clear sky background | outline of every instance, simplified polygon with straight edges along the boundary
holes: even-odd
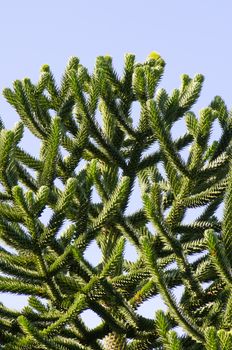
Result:
[[[82,64],[91,70],[95,62],[96,56],[108,54],[112,56],[115,67],[118,71],[122,71],[124,54],[128,52],[135,53],[137,61],[144,61],[149,53],[154,50],[159,52],[166,62],[166,70],[160,86],[166,88],[169,92],[174,88],[179,87],[180,82],[179,78],[182,73],[186,73],[192,76],[196,73],[203,73],[206,79],[201,97],[195,108],[199,109],[208,105],[215,95],[221,95],[230,109],[232,105],[232,23],[231,19],[232,5],[231,0],[196,0],[192,1],[180,0],[158,0],[119,0],[115,1],[99,0],[65,0],[49,0],[31,1],[27,0],[13,1],[1,1],[0,15],[0,91],[5,87],[11,87],[14,80],[29,77],[34,83],[38,80],[40,66],[45,63],[49,64],[55,76],[59,80],[70,56],[78,56]],[[16,113],[0,96],[0,114],[7,128],[11,128],[18,119]],[[8,306],[19,308],[25,303],[25,298],[13,298],[3,293],[0,297]],[[24,147],[33,152],[34,145],[28,134],[24,141]],[[145,307],[142,312],[151,317],[150,308]]]

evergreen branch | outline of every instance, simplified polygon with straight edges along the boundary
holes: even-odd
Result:
[[[220,347],[219,342],[217,335],[216,329],[214,327],[210,327],[205,330],[205,335],[206,343],[205,345],[207,350],[216,350]]]
[[[214,230],[207,230],[205,233],[206,238],[208,247],[210,252],[211,258],[216,270],[220,275],[226,284],[227,283],[231,288],[232,282],[232,273],[230,267],[230,263],[226,255],[225,249],[223,245],[219,243],[219,241],[213,231]]]
[[[14,86],[15,92],[12,92],[12,90],[7,88],[3,90],[3,95],[11,105],[15,108],[17,112],[20,116],[23,122],[33,134],[37,137],[41,139],[46,138],[46,132],[42,126],[39,122],[35,120],[27,97],[23,88],[23,84],[18,80],[14,82]]]
[[[59,93],[60,93],[58,88],[56,85],[55,79],[50,69],[49,65],[45,64],[41,67],[41,74],[44,75],[45,87],[48,92],[50,96],[51,104],[53,108],[53,109],[57,110],[59,108],[60,104],[60,98]]]
[[[170,325],[167,319],[162,311],[157,311],[156,314],[156,318],[155,323],[156,321],[156,327],[158,334],[159,334],[165,349],[168,350],[181,350],[182,348],[180,340],[177,338],[177,334],[173,331],[170,330]]]
[[[119,217],[118,223],[111,225],[114,227],[120,230],[132,243],[133,244],[137,247],[139,246],[139,236],[138,231],[125,220],[121,217]]]
[[[227,173],[228,165],[229,156],[228,156],[227,152],[224,152],[221,154],[215,159],[211,161],[201,169],[199,173],[199,178],[200,176],[201,180],[208,178],[211,176],[216,176],[214,175],[218,172],[217,171],[221,173],[223,170],[224,168],[224,173]]]
[[[232,296],[231,293],[228,297],[226,306],[222,321],[222,326],[227,329],[231,328],[232,324],[231,318],[232,306]]]
[[[17,341],[17,346],[22,346],[26,345],[33,346],[34,343],[40,345],[38,346],[43,346],[44,349],[48,348],[51,349],[67,350],[70,348],[61,346],[52,340],[50,340],[47,338],[42,336],[40,331],[39,333],[36,328],[29,322],[25,316],[22,315],[18,317],[18,322],[20,325],[23,331],[23,332],[27,335]]]
[[[183,281],[190,294],[192,294],[194,298],[198,295],[198,297],[202,295],[202,289],[200,286],[199,282],[193,275],[191,267],[188,262],[186,258],[183,250],[179,241],[171,233],[164,225],[162,218],[162,214],[160,211],[159,198],[158,198],[160,194],[157,185],[154,192],[153,201],[146,195],[144,195],[144,202],[145,210],[149,219],[154,225],[161,239],[168,247],[172,249],[175,254],[175,258],[177,262]]]
[[[132,306],[137,308],[138,306],[148,299],[148,298],[153,296],[158,293],[157,290],[155,281],[150,278],[143,286],[141,286],[140,290],[136,292],[132,298],[129,301]]]
[[[104,265],[100,275],[102,277],[113,276],[116,274],[118,274],[122,267],[122,262],[123,254],[125,243],[125,239],[122,237],[121,237],[116,244],[116,245],[107,261]]]
[[[8,204],[0,203],[0,213],[1,217],[2,217],[11,221],[16,222],[23,222],[23,218],[22,213],[17,211],[16,207],[12,207],[14,206]]]
[[[23,150],[19,147],[17,147],[15,151],[15,155],[17,159],[18,160],[28,167],[34,169],[32,170],[40,171],[42,166],[41,161],[40,161],[25,151]]]
[[[28,99],[28,101],[30,105],[31,110],[33,113],[35,119],[38,124],[41,124],[45,131],[49,127],[51,119],[51,117],[49,113],[50,103],[45,96],[41,93],[39,93],[38,89],[31,83],[30,79],[26,78],[25,78],[22,83],[23,83],[23,87]]]
[[[10,180],[10,168],[12,164],[12,160],[11,158],[13,155],[13,150],[15,147],[14,133],[12,131],[8,131],[4,129],[3,128],[0,132],[0,156],[1,160],[0,167],[0,180],[7,190],[11,190],[12,185],[16,185],[15,180],[12,179],[13,183]]]
[[[217,113],[218,119],[222,127],[225,127],[227,123],[229,115],[228,110],[224,101],[220,96],[215,96],[213,100],[210,105],[211,108]]]
[[[187,79],[186,81],[186,77],[184,74],[184,79],[182,83],[182,89],[179,100],[179,106],[183,109],[188,111],[197,100],[200,94],[202,87],[204,79],[203,75],[199,74],[198,74],[192,79]]]
[[[111,222],[113,217],[114,219],[118,214],[119,212],[120,214],[122,204],[126,203],[128,200],[130,186],[131,180],[129,177],[124,176],[112,195],[108,202],[109,203],[106,203],[102,211],[96,219],[94,220],[93,225],[93,230],[97,230],[108,222]]]
[[[59,231],[62,226],[65,219],[65,213],[60,211],[58,211],[53,213],[46,228],[43,231],[39,239],[40,243],[41,246],[45,247],[48,243],[52,244],[51,242],[53,241],[55,236],[57,235]]]
[[[163,124],[164,124],[160,117],[154,100],[149,100],[147,104],[148,111],[150,115],[151,119],[151,125],[156,137],[159,141],[162,148],[166,155],[170,160],[182,174],[188,177],[189,177],[189,172],[179,155],[175,150],[175,147],[172,141],[167,129],[166,130]]]
[[[102,279],[101,277],[101,284],[102,284],[107,296],[107,300],[104,300],[104,296],[103,299],[106,304],[107,306],[107,304],[111,305],[112,311],[115,307],[115,305],[117,305],[117,309],[116,318],[120,319],[124,319],[125,325],[126,327],[130,327],[137,328],[137,325],[138,319],[137,315],[131,306],[119,292],[114,288],[109,279]],[[109,295],[111,296],[109,299]]]
[[[25,168],[18,163],[17,165],[16,163],[16,172],[20,181],[28,188],[32,190],[32,191],[36,191],[37,190],[37,186],[36,181]]]
[[[176,304],[174,296],[171,293],[167,288],[163,279],[161,271],[160,272],[156,263],[156,258],[154,252],[151,247],[151,245],[148,239],[144,237],[141,239],[141,243],[145,259],[148,267],[151,272],[154,279],[159,289],[161,294],[177,322],[185,329],[186,329],[191,336],[197,341],[204,342],[204,339],[200,329],[193,323],[193,325],[183,314]]]
[[[77,108],[81,108],[82,119],[83,117],[85,121],[85,122],[90,128],[90,130],[93,135],[96,139],[97,141],[103,148],[112,160],[114,161],[116,160],[120,166],[124,169],[126,168],[126,165],[124,160],[119,153],[113,146],[113,145],[106,141],[103,135],[102,135],[99,125],[98,127],[95,120],[94,120],[92,115],[90,115],[84,96],[81,90],[80,84],[78,83],[76,75],[72,73],[70,77],[70,81],[73,91],[74,95],[77,100]]]
[[[228,182],[225,197],[225,206],[223,219],[222,226],[222,239],[224,243],[225,249],[226,254],[231,264],[232,262],[232,258],[231,254],[232,248],[231,227],[232,217],[231,218],[232,208],[232,168],[231,163],[230,161],[230,166]]]
[[[49,190],[48,186],[41,186],[38,190],[35,197],[35,202],[33,206],[33,211],[35,214],[35,216],[40,216],[45,207],[48,202],[50,190]]]
[[[50,274],[48,275],[54,275],[60,270],[64,267],[64,264],[67,268],[67,263],[69,258],[72,251],[72,247],[70,246],[68,246],[65,250],[63,254],[58,257],[52,264],[49,269],[48,273]]]
[[[34,281],[34,284],[28,283],[23,282],[14,278],[12,278],[4,277],[0,276],[0,291],[3,292],[7,292],[15,294],[17,294],[34,295],[46,298],[47,297],[47,293],[44,287],[38,282],[37,285]]]
[[[223,131],[222,135],[212,156],[211,155],[211,160],[213,160],[215,159],[228,149],[230,146],[231,138],[232,134],[231,125],[231,116],[226,126]]]
[[[40,313],[45,313],[49,310],[48,309],[37,297],[33,296],[32,296],[28,298],[28,302],[30,306],[31,307]]]
[[[215,117],[210,108],[205,108],[200,111],[200,118],[198,123],[197,124],[195,132],[195,139],[193,144],[191,150],[189,157],[189,168],[194,174],[194,172],[198,172],[199,170],[202,166],[203,159],[203,155],[207,146],[208,141],[213,122]]]
[[[40,186],[45,185],[46,185],[50,186],[54,180],[56,168],[56,163],[58,155],[58,151],[60,140],[61,133],[60,126],[60,118],[56,117],[57,118],[54,118],[51,125],[50,134],[47,141],[46,142],[46,147],[45,154],[42,158],[43,164],[43,168],[39,176],[39,182]]]
[[[23,280],[22,281],[26,282],[30,282],[33,278],[33,282],[34,281],[38,280],[43,281],[43,277],[39,275],[37,271],[29,269],[29,268],[18,266],[13,263],[10,262],[9,259],[7,259],[2,256],[0,256],[0,270],[6,274],[6,275],[10,275],[16,277],[14,278],[18,277]]]
[[[228,179],[226,178],[221,181],[210,187],[206,190],[191,196],[182,199],[182,206],[190,208],[205,205],[218,198],[222,195],[228,185]]]
[[[64,74],[63,74],[61,82],[60,95],[61,100],[63,100],[68,97],[67,96],[69,93],[70,88],[69,83],[69,81],[70,71],[74,71],[77,72],[79,63],[79,59],[76,57],[71,57],[66,67]]]
[[[171,162],[167,159],[167,161],[164,161],[164,164],[165,168],[168,178],[171,187],[175,195],[176,195],[180,192],[181,186],[181,175],[180,177],[176,170],[176,169]]]
[[[2,218],[1,217],[0,224],[0,236],[3,241],[13,247],[17,250],[28,250],[26,249],[33,251],[37,248],[31,237],[22,229],[18,223],[14,222],[10,222],[10,223],[6,220]]]

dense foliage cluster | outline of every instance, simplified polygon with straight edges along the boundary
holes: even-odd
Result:
[[[173,91],[171,95],[157,87],[164,70],[164,60],[154,52],[143,64],[135,63],[134,55],[126,54],[123,74],[120,78],[113,68],[111,56],[98,57],[92,74],[75,58],[71,58],[58,88],[48,65],[43,65],[38,83],[34,84],[28,79],[14,82],[13,89],[4,89],[4,96],[17,112],[21,120],[12,130],[6,130],[2,122],[0,134],[0,239],[0,291],[28,296],[28,305],[19,312],[0,303],[0,343],[3,350],[39,350],[46,349],[69,350],[139,350],[164,349],[169,350],[232,349],[232,240],[231,236],[232,216],[232,179],[231,152],[232,118],[222,99],[218,96],[196,116],[191,109],[202,89],[203,77],[197,74],[193,79],[183,74],[180,88]],[[145,318],[136,311],[141,304],[159,294],[168,310],[155,312],[154,319]],[[28,128],[41,145],[38,158],[20,146],[24,128]],[[139,182],[143,207],[132,213],[126,211],[136,181]],[[97,243],[102,255],[100,263],[95,266],[85,258],[85,251],[92,242]],[[87,308],[101,317],[101,323],[91,330],[80,316]],[[124,254],[127,241],[135,247],[139,258],[134,262],[126,260]],[[186,122],[186,133],[175,138],[172,129],[181,118]],[[183,219],[189,208],[203,208],[196,219],[188,223]],[[220,140],[212,141],[210,134],[216,121],[221,133]],[[48,207],[52,213],[46,225],[40,217]],[[183,291],[179,302],[175,298],[174,289],[181,286]],[[223,203],[224,207],[223,217],[217,218],[216,211]],[[134,113],[139,113],[139,122],[134,124]],[[99,201],[93,201],[93,192],[98,192]],[[182,328],[182,334],[174,329],[178,326]],[[139,111],[133,108],[136,101]],[[183,152],[188,155],[184,160]]]

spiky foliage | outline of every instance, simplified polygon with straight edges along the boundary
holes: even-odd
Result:
[[[164,62],[158,54],[149,56],[145,64],[135,63],[135,56],[127,54],[122,78],[113,69],[111,56],[98,57],[92,75],[74,58],[70,59],[59,88],[47,64],[43,66],[38,84],[34,84],[28,79],[15,82],[13,89],[4,89],[4,96],[16,110],[21,120],[11,131],[5,129],[1,122],[0,141],[0,236],[2,244],[0,251],[0,291],[28,296],[28,305],[19,311],[0,305],[0,348],[7,350],[77,349],[116,350],[149,350],[153,349],[182,350],[219,349],[230,350],[232,346],[232,273],[231,236],[232,216],[231,115],[222,99],[217,97],[197,117],[192,110],[202,88],[203,76],[197,75],[193,78],[183,74],[181,86],[170,95],[163,89],[157,89],[164,67]],[[137,308],[145,302],[158,294],[167,305],[167,311],[158,311],[151,320],[140,315]],[[20,144],[25,126],[37,138],[41,145],[39,158],[22,148]],[[138,178],[144,206],[131,214],[126,210]],[[101,317],[101,323],[91,330],[81,319],[83,311],[89,309]],[[85,251],[94,241],[103,256],[96,266],[86,258]],[[127,242],[135,247],[138,255],[136,262],[127,261],[124,254]],[[180,119],[186,122],[186,133],[174,138],[173,128]],[[210,136],[215,120],[220,124],[221,138],[214,142]],[[192,221],[188,214],[188,209],[198,212],[203,205],[204,210]],[[42,219],[42,214],[48,207],[52,213],[46,225]],[[216,211],[223,203],[225,207],[223,215],[216,217]],[[182,293],[177,300],[175,292],[176,287],[182,287]],[[134,113],[139,113],[138,125],[133,125]],[[183,335],[174,330],[178,325],[183,329]],[[94,201],[94,192],[98,192],[98,202]],[[135,101],[140,107],[139,111],[133,108]]]

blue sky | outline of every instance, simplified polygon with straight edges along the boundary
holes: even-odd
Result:
[[[57,77],[61,75],[69,57],[78,56],[83,64],[92,69],[96,55],[110,54],[113,58],[117,69],[121,69],[123,61],[123,55],[127,52],[135,53],[138,61],[143,61],[151,50],[159,51],[167,63],[163,84],[166,88],[171,89],[178,86],[180,74],[185,73],[192,75],[199,72],[207,76],[201,101],[203,107],[216,94],[222,95],[229,105],[231,101],[230,90],[232,78],[231,62],[232,58],[231,39],[232,27],[231,14],[232,6],[230,1],[199,0],[191,1],[178,0],[174,1],[162,0],[163,1],[149,0],[138,1],[126,0],[111,1],[103,0],[93,1],[65,0],[36,1],[22,0],[20,1],[9,1],[1,3],[0,34],[1,38],[0,75],[0,88],[11,85],[13,80],[27,76],[36,81],[41,64],[48,63]],[[12,121],[11,113],[6,113],[1,99],[0,112],[11,125]]]
[[[166,70],[163,80],[160,85],[170,91],[174,88],[179,86],[179,78],[182,73],[186,73],[192,76],[196,73],[203,73],[206,79],[201,97],[195,108],[196,110],[208,105],[215,95],[221,95],[230,108],[232,104],[232,50],[231,46],[232,24],[231,17],[232,5],[231,1],[199,0],[191,1],[145,0],[141,1],[123,0],[112,1],[102,0],[95,1],[85,0],[69,0],[31,1],[27,0],[13,1],[3,1],[0,8],[0,91],[5,87],[11,87],[14,80],[29,77],[36,83],[41,65],[45,63],[49,64],[58,81],[70,56],[78,56],[83,64],[91,70],[94,64],[96,56],[108,54],[112,56],[115,67],[119,72],[122,70],[124,54],[128,52],[136,54],[137,61],[144,61],[149,53],[154,50],[159,52],[166,62]],[[0,96],[0,114],[8,129],[18,120],[17,115]],[[5,294],[2,298],[9,305],[21,307],[23,300],[17,299],[17,305],[13,305],[16,301]],[[30,137],[24,140],[24,146],[32,150]]]

